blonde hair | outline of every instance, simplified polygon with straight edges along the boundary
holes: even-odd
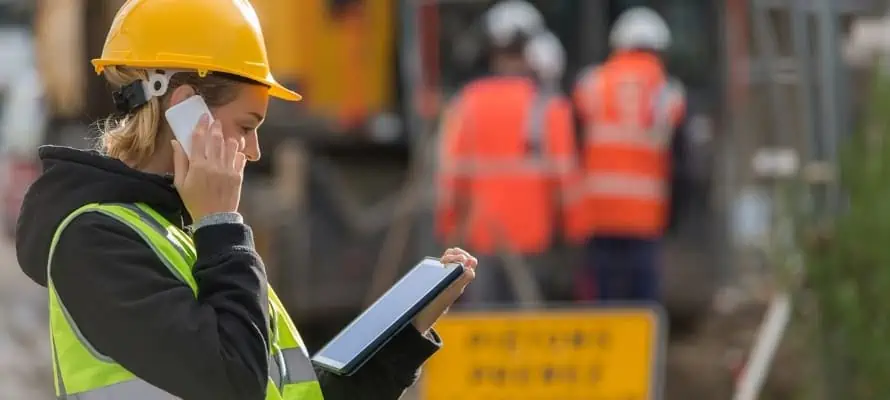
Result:
[[[170,80],[167,93],[159,98],[152,98],[141,107],[125,115],[114,115],[99,123],[100,138],[97,144],[100,150],[109,156],[134,165],[140,165],[153,154],[161,139],[158,135],[163,123],[161,118],[163,109],[168,104],[170,94],[178,87],[184,85],[192,86],[205,100],[208,106],[212,108],[227,104],[238,96],[238,83],[256,83],[233,75],[214,73],[201,77],[196,73],[181,72],[173,75]],[[116,90],[135,81],[148,79],[148,73],[143,69],[109,66],[104,71],[105,78]]]

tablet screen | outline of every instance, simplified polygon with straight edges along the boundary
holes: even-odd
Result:
[[[404,319],[406,314],[434,290],[439,287],[455,273],[456,265],[443,266],[437,259],[426,259],[411,270],[363,313],[354,320],[314,356],[332,364],[346,365],[383,335],[391,327]]]

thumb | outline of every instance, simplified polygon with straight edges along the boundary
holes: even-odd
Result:
[[[178,188],[182,187],[189,168],[189,161],[187,155],[179,141],[175,140],[171,140],[171,144],[173,149],[174,177],[174,185]]]

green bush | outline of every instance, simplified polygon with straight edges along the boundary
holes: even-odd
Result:
[[[814,381],[827,383],[829,399],[871,400],[890,399],[890,78],[877,72],[866,112],[856,132],[843,143],[840,154],[840,179],[844,200],[829,227],[817,225],[823,218],[809,218],[804,245],[807,289],[804,296],[815,311],[811,322],[813,337],[810,355],[822,362]]]

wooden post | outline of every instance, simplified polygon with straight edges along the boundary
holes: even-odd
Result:
[[[305,218],[308,205],[308,189],[310,173],[309,154],[303,145],[296,140],[288,139],[281,143],[275,151],[273,170],[273,187],[272,192],[274,201],[266,207],[273,230],[274,238],[273,252],[275,256],[276,284],[281,289],[279,294],[287,308],[303,310],[311,309],[313,296],[311,274],[310,227]]]

